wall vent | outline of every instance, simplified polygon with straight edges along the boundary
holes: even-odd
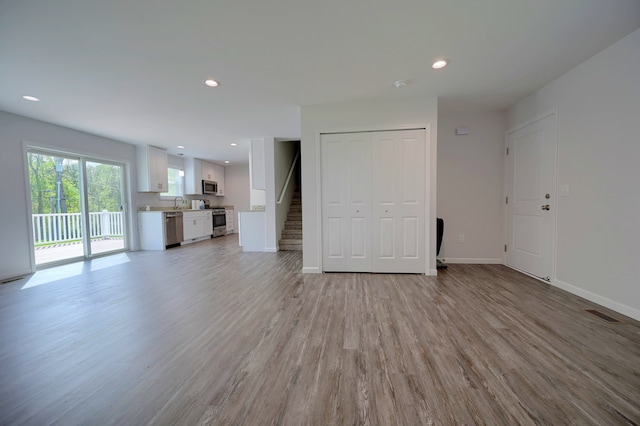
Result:
[[[603,319],[611,323],[620,323],[620,321],[605,314],[596,310],[586,310],[586,311]]]
[[[7,280],[0,281],[0,285],[3,284],[5,284],[17,281],[22,279],[25,277],[16,277],[18,278],[5,279]]]

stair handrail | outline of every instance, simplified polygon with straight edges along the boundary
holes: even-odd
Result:
[[[282,203],[287,189],[292,176],[295,169],[295,166],[297,162],[300,155],[300,150],[298,150],[293,160],[286,179],[282,189],[278,201],[277,199],[277,204],[281,204]]]

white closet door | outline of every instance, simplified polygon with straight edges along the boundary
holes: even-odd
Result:
[[[407,130],[405,131],[381,132],[372,133],[373,167],[372,193],[373,199],[373,272],[396,273],[426,273],[425,240],[425,185],[426,159],[425,134],[424,130]]]
[[[323,271],[331,271],[371,272],[372,268],[371,215],[371,181],[372,177],[371,140],[371,133],[353,133],[349,134],[329,134],[321,136],[322,176],[322,201]]]

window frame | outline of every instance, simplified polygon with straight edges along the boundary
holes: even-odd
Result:
[[[165,192],[159,193],[159,200],[163,201],[167,201],[176,199],[176,197],[182,197],[184,200],[185,192],[185,187],[184,170],[183,166],[169,162],[167,167],[169,176],[172,170],[176,170],[178,173],[178,183],[179,195],[167,195],[169,191]],[[169,183],[169,189],[171,186]]]

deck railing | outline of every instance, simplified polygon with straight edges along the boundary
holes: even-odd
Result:
[[[36,245],[61,243],[65,242],[81,240],[83,237],[82,228],[83,230],[81,213],[55,213],[51,214],[32,214],[32,221],[34,241]],[[89,220],[90,236],[92,239],[99,238],[121,238],[124,234],[124,224],[122,212],[109,212],[104,210],[101,212],[89,212]]]

